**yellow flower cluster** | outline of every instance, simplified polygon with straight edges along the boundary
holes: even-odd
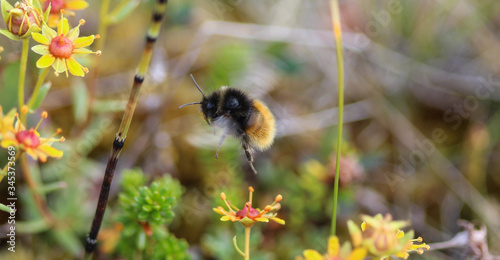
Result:
[[[31,37],[42,45],[36,45],[31,49],[36,53],[43,56],[37,61],[36,66],[41,69],[52,66],[56,74],[65,73],[68,77],[68,72],[76,76],[84,76],[89,71],[75,59],[90,54],[100,55],[100,51],[94,52],[85,48],[91,45],[95,39],[99,38],[99,35],[92,35],[85,37],[79,37],[80,32],[79,27],[85,23],[83,19],[79,21],[79,25],[71,29],[66,18],[64,18],[63,14],[75,15],[72,10],[80,10],[87,7],[88,3],[83,0],[42,0],[41,4],[39,0],[24,0],[12,6],[5,0],[1,0],[2,15],[7,26],[7,29],[0,29],[0,33],[13,40],[25,39]],[[51,28],[52,27],[57,27],[57,31]]]
[[[329,259],[344,260],[362,260],[367,256],[371,256],[380,259],[387,259],[391,256],[407,259],[412,251],[421,254],[430,247],[424,243],[421,237],[414,239],[414,234],[412,230],[406,234],[400,229],[409,225],[408,221],[393,221],[392,216],[388,214],[384,217],[380,214],[373,217],[364,215],[362,217],[363,222],[359,228],[353,221],[349,220],[348,225],[349,232],[351,236],[352,243],[346,242],[341,248],[337,237],[330,237],[328,244],[327,255],[322,255],[317,251],[309,249],[304,251],[303,254],[306,260],[325,260]],[[303,259],[301,256],[296,259]]]
[[[39,160],[42,162],[46,162],[48,157],[60,158],[63,156],[63,152],[54,148],[51,146],[53,142],[63,142],[65,137],[53,138],[62,131],[59,128],[51,137],[45,138],[41,138],[37,130],[43,120],[48,116],[47,112],[42,112],[40,121],[35,128],[28,129],[19,121],[19,114],[12,110],[4,116],[2,109],[0,105],[0,146],[3,148],[8,148],[9,146],[13,146],[22,150],[32,158],[35,160]],[[25,106],[21,109],[21,113],[27,113],[29,109]]]

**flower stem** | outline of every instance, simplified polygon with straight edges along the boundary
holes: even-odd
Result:
[[[110,23],[108,19],[109,15],[110,0],[102,0],[100,5],[99,22],[97,34],[100,36],[99,41],[96,41],[95,50],[103,50],[107,33],[107,29]],[[89,90],[90,96],[90,104],[92,104],[95,97],[96,88],[99,66],[101,57],[98,56],[94,58],[95,60],[95,64],[94,68],[89,76],[88,81]]]
[[[22,51],[20,63],[20,67],[18,85],[18,99],[19,111],[21,108],[24,104],[24,87],[26,72],[28,55],[29,47],[29,38],[24,38],[22,41]],[[25,114],[21,114],[21,121],[25,123]]]
[[[244,257],[245,256],[244,252],[240,250],[237,244],[236,236],[234,236],[233,239],[233,245],[235,249],[240,255]]]
[[[38,193],[38,189],[37,184],[32,177],[31,172],[28,165],[27,158],[26,154],[24,152],[21,157],[21,165],[23,172],[23,176],[29,188],[36,206],[43,219],[48,226],[52,226],[55,223],[54,218],[50,212],[44,198]]]
[[[337,134],[336,157],[335,176],[333,198],[332,220],[331,225],[331,235],[334,236],[336,231],[337,203],[338,199],[339,174],[340,168],[340,158],[342,138],[343,119],[344,99],[344,75],[342,43],[342,35],[338,2],[338,0],[331,0],[330,3],[331,7],[332,23],[336,46],[337,69],[338,77],[338,130]]]
[[[39,77],[38,78],[33,92],[28,102],[28,106],[30,109],[33,105],[33,104],[35,101],[41,86],[47,75],[50,69],[50,67],[47,67],[40,71]]]
[[[250,235],[251,227],[245,227],[245,241],[244,254],[244,258],[245,260],[249,260],[250,258]]]
[[[109,16],[109,12],[110,0],[102,0],[100,8],[98,31],[99,37],[100,35],[100,39],[96,44],[96,49],[98,50],[102,50],[104,45],[105,41],[104,42],[106,36],[107,28],[109,24],[108,18]]]

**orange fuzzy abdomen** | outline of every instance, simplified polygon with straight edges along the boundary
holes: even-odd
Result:
[[[249,139],[250,143],[252,147],[262,151],[268,149],[273,143],[276,132],[276,125],[274,117],[266,105],[257,100],[254,100],[253,105],[254,110],[248,122],[245,132]]]

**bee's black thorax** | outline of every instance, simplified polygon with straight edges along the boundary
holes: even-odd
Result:
[[[206,119],[212,122],[218,122],[218,126],[225,128],[228,132],[237,136],[242,135],[245,131],[248,121],[253,111],[253,100],[246,94],[240,90],[228,87],[214,92],[202,100],[201,109]]]

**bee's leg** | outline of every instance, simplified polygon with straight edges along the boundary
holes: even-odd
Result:
[[[257,172],[255,168],[254,169],[253,161],[253,157],[252,155],[249,147],[247,138],[249,138],[245,135],[243,135],[242,144],[242,146],[245,152],[245,154],[252,170],[254,174],[257,174]]]
[[[226,136],[226,135],[227,134],[223,133],[219,142],[218,145],[216,153],[215,158],[218,159],[219,149],[224,141]]]

